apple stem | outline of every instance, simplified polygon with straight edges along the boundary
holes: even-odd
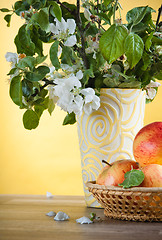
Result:
[[[136,163],[138,166],[141,171],[142,169],[140,165],[139,162],[136,162]]]
[[[104,160],[102,160],[102,162],[110,166],[113,166],[111,164]]]

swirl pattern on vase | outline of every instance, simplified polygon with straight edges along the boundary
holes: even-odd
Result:
[[[89,192],[85,184],[88,181],[94,181],[97,177],[102,167],[103,167],[102,162],[103,159],[111,163],[117,160],[122,159],[134,159],[132,151],[132,147],[134,138],[137,133],[143,126],[144,113],[145,105],[145,91],[138,89],[101,89],[101,93],[100,97],[101,101],[101,105],[99,109],[88,116],[84,112],[81,117],[77,119],[78,123],[78,131],[79,141],[81,156],[81,162],[83,181],[84,188],[85,194],[85,199],[88,206],[97,207],[101,207],[98,203]]]

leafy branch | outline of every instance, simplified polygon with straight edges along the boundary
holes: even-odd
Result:
[[[64,125],[76,122],[75,114],[82,110],[85,105],[85,98],[82,92],[89,92],[91,87],[99,92],[101,88],[137,88],[148,89],[148,85],[153,82],[153,90],[154,94],[152,98],[156,95],[157,87],[155,79],[161,80],[162,76],[162,53],[162,39],[160,18],[162,7],[160,7],[158,17],[155,25],[152,18],[153,9],[149,7],[136,7],[127,12],[126,17],[127,24],[122,23],[121,12],[122,8],[118,0],[104,0],[84,1],[80,6],[80,0],[76,0],[76,4],[72,4],[58,0],[24,0],[22,1],[15,1],[12,10],[5,8],[0,9],[1,12],[7,13],[4,18],[9,28],[12,15],[15,14],[24,19],[25,23],[20,28],[14,40],[17,49],[17,53],[12,53],[8,52],[6,57],[7,61],[12,63],[11,71],[7,74],[10,76],[10,96],[14,103],[18,105],[21,109],[27,109],[23,118],[25,128],[30,129],[34,128],[38,125],[40,117],[44,110],[48,109],[50,115],[54,109],[56,95],[58,100],[63,97],[62,101],[58,101],[57,105],[62,102],[61,106],[68,114],[65,119]],[[69,95],[74,99],[64,99],[67,91],[63,90],[67,78],[71,82],[72,77],[72,88]],[[43,52],[45,43],[50,44],[49,57],[51,65],[44,64],[47,56]],[[56,94],[54,86],[60,87],[60,92]],[[73,103],[72,110],[68,108],[69,102]],[[98,96],[91,88],[91,94]],[[80,98],[80,101],[77,106],[73,107]],[[119,19],[116,19],[117,13],[119,10]]]
[[[85,68],[87,69],[89,68],[89,64],[86,56],[85,47],[85,43],[84,30],[82,26],[82,23],[80,15],[80,0],[77,0],[77,6],[76,19],[76,23],[78,27],[80,34],[82,47],[81,48],[80,54],[81,54],[84,64]]]

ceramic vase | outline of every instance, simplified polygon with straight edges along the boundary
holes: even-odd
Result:
[[[82,174],[86,205],[90,207],[100,207],[99,203],[94,198],[85,185],[86,181],[95,181],[103,166],[102,160],[106,160],[107,162],[111,163],[117,160],[124,159],[134,159],[133,154],[133,142],[134,138],[137,133],[143,126],[144,115],[145,105],[145,92],[140,89],[134,89],[102,88],[100,94],[101,107],[97,111],[93,111],[90,115],[83,113],[77,120],[78,125],[79,147],[80,145],[81,160]]]

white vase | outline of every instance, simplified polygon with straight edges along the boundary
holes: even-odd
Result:
[[[78,125],[78,131],[79,141],[81,156],[81,162],[83,183],[85,195],[85,199],[87,206],[92,207],[100,207],[99,203],[94,198],[89,192],[85,184],[88,181],[95,181],[99,173],[103,166],[102,161],[103,159],[111,163],[117,160],[122,159],[134,159],[132,150],[133,142],[135,136],[139,130],[143,127],[143,123],[145,106],[145,91],[138,89],[123,89],[113,88],[109,89],[103,88],[100,96],[101,104],[100,108],[96,111],[89,115],[84,113],[77,119]]]

